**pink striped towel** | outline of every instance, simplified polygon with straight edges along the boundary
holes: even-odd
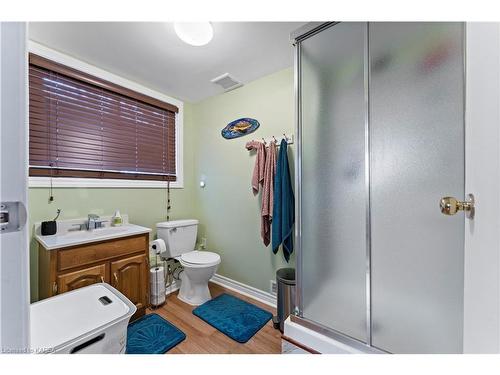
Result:
[[[261,224],[261,236],[265,246],[269,245],[271,238],[271,226],[273,211],[274,182],[276,171],[276,143],[271,142],[267,151],[264,174],[264,182],[262,190]]]
[[[261,142],[257,141],[251,141],[246,143],[246,147],[249,151],[253,149],[257,150],[257,154],[254,168],[252,178],[252,186],[253,194],[257,195],[259,191],[259,185],[264,185],[264,175],[266,155],[265,145]]]

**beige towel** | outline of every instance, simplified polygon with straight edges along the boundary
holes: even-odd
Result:
[[[255,164],[252,177],[252,188],[255,196],[259,191],[259,185],[264,185],[264,176],[266,155],[265,146],[262,142],[252,140],[246,144],[246,148],[249,150],[255,149],[257,152]]]
[[[271,238],[271,227],[273,207],[274,182],[276,171],[276,143],[271,142],[267,151],[265,163],[264,178],[264,182],[262,190],[261,224],[261,235],[265,247],[269,245]]]

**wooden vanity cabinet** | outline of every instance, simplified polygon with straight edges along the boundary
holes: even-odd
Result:
[[[56,294],[62,293],[100,282],[109,282],[108,273],[109,265],[106,263],[98,265],[58,275],[57,278],[55,290]]]
[[[148,278],[149,262],[149,233],[113,239],[65,248],[48,250],[39,244],[39,299],[43,299],[92,284],[102,282],[108,283],[120,291],[136,305],[137,311],[132,320],[144,315],[149,299],[149,282]]]
[[[142,285],[149,285],[148,280],[148,268],[146,258],[143,254],[114,261],[111,262],[111,285],[122,292],[125,295],[135,304],[138,310],[145,310],[148,299],[147,290]]]

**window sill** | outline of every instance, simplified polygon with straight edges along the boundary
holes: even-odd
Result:
[[[135,180],[102,179],[70,178],[59,177],[61,178],[53,178],[53,182],[52,184],[53,188],[167,188],[167,182],[163,181]],[[46,188],[50,187],[50,177],[29,177],[29,188]],[[182,180],[169,183],[171,188],[183,188],[183,181]]]

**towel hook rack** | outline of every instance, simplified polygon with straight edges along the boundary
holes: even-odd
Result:
[[[289,145],[294,143],[294,138],[293,134],[289,136],[285,133],[281,133],[284,135],[282,137],[278,137],[278,138],[273,135],[272,136],[253,139],[252,138],[252,142],[256,142],[261,143],[266,147],[274,143],[278,148],[283,140]],[[249,148],[247,147],[248,151],[249,150],[253,149],[251,147]],[[257,147],[256,144],[255,147]]]

